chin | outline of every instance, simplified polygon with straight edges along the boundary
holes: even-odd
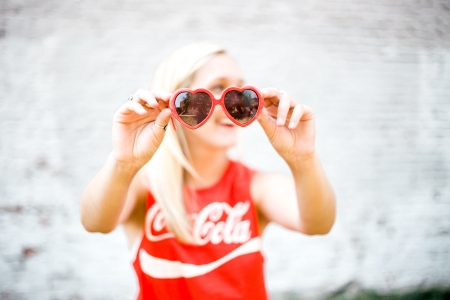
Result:
[[[215,139],[209,141],[210,146],[213,148],[219,149],[226,150],[236,145],[238,141],[237,137],[230,137],[218,136],[217,138],[213,138]]]
[[[238,143],[238,128],[234,127],[219,127],[207,126],[207,124],[195,130],[185,130],[184,132],[189,144],[203,145],[211,149],[220,150],[226,150],[234,146]]]

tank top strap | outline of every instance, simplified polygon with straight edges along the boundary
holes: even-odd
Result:
[[[199,194],[205,197],[213,197],[214,199],[214,194],[221,193],[225,190],[231,189],[234,191],[244,192],[250,201],[251,200],[250,189],[251,182],[253,175],[257,172],[253,169],[248,167],[240,162],[232,160],[229,160],[226,168],[220,179],[216,183],[209,187],[198,189],[190,189],[184,190],[185,195]],[[147,198],[146,209],[148,210],[156,201],[156,200],[152,192],[148,188],[147,193]]]

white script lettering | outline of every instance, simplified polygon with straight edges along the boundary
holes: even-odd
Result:
[[[194,220],[193,225],[193,237],[196,244],[200,245],[204,245],[208,243],[217,244],[223,242],[227,244],[235,243],[240,244],[247,242],[251,238],[250,220],[242,220],[242,217],[246,214],[250,206],[250,201],[236,203],[233,207],[226,203],[214,202],[203,208],[199,213],[192,216]],[[157,233],[162,231],[166,226],[162,213],[158,204],[156,203],[148,210],[145,221],[145,234],[147,238],[152,241],[159,241],[165,239],[175,237],[171,232],[167,232],[157,235]],[[219,221],[225,217],[225,221]]]

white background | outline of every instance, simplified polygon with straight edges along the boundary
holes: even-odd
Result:
[[[84,187],[104,163],[111,148],[111,122],[114,111],[138,88],[148,88],[156,66],[176,48],[192,42],[211,41],[223,44],[239,62],[248,83],[259,87],[274,86],[284,90],[298,101],[313,107],[317,116],[317,148],[328,175],[337,193],[338,213],[336,224],[329,235],[312,237],[291,233],[272,224],[264,234],[264,250],[267,260],[268,288],[275,299],[294,293],[302,297],[315,298],[343,289],[371,289],[381,292],[403,291],[450,285],[450,3],[446,1],[371,1],[367,0],[329,1],[207,1],[49,1],[18,1],[2,0],[0,4],[0,299],[132,299],[135,292],[135,281],[123,232],[120,228],[108,236],[84,232],[79,220],[79,197]],[[287,167],[271,148],[256,122],[242,131],[246,163],[262,170],[288,172]]]

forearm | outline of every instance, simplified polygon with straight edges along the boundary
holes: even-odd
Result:
[[[106,233],[110,232],[117,226],[120,215],[124,207],[130,185],[134,177],[140,168],[129,164],[118,163],[110,154],[105,164],[100,171],[91,181],[85,189],[81,197],[81,202],[80,206],[82,223],[86,230],[92,232],[101,232]]]
[[[308,234],[324,234],[330,231],[334,223],[336,211],[335,195],[333,189],[326,176],[317,154],[314,154],[305,158],[297,158],[288,162],[288,164],[292,172],[295,184],[297,202],[300,214],[300,219],[302,231]]]

